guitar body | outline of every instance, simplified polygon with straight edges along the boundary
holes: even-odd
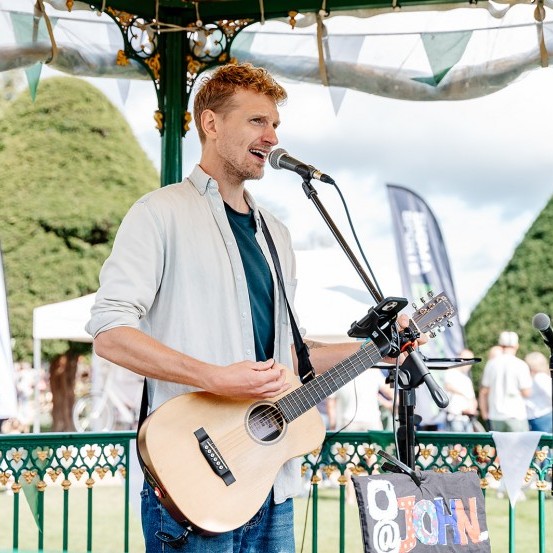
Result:
[[[158,408],[144,421],[138,436],[138,445],[144,464],[146,478],[154,489],[158,498],[176,520],[191,525],[202,533],[215,534],[232,530],[244,524],[255,515],[267,497],[279,470],[286,461],[318,448],[326,436],[322,419],[315,406],[288,424],[281,416],[274,402],[280,398],[256,401],[232,399],[203,392],[193,392],[173,398]],[[294,390],[302,385],[292,375],[289,380]]]

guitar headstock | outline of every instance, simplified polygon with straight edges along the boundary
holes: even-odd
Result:
[[[421,333],[429,333],[430,337],[436,337],[436,331],[441,331],[445,326],[449,327],[453,326],[451,319],[455,314],[456,310],[450,300],[443,292],[436,295],[429,291],[427,300],[421,299],[423,303],[418,309],[415,303],[413,305],[416,309],[412,316],[412,321]]]

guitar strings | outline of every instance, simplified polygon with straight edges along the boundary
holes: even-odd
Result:
[[[283,430],[285,423],[289,423],[305,412],[307,408],[313,407],[320,401],[347,383],[367,369],[370,365],[362,364],[358,373],[358,364],[353,362],[369,358],[371,365],[382,358],[374,343],[368,342],[358,351],[329,370],[313,380],[295,389],[275,402],[254,413],[245,425],[263,425],[263,421],[269,421],[275,428],[275,422],[279,430]],[[251,441],[252,437],[250,433],[244,431],[244,427],[241,425],[229,431],[224,436],[217,438],[216,446],[221,449],[236,447],[243,443]],[[329,393],[320,398],[317,402],[310,406],[313,395],[307,396],[312,388],[327,386]],[[358,374],[353,375],[349,372],[353,368]],[[371,354],[377,354],[378,359],[372,359]],[[345,369],[347,377],[343,374]],[[264,438],[258,438],[261,442]]]

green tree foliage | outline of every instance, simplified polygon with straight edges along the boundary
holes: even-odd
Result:
[[[485,361],[488,350],[497,343],[499,333],[504,330],[511,330],[518,333],[520,341],[519,355],[523,357],[531,351],[540,351],[549,357],[549,351],[543,343],[540,334],[532,327],[532,318],[536,313],[545,312],[552,317],[553,297],[553,248],[551,248],[551,238],[553,234],[553,196],[525,235],[502,273],[473,311],[465,326],[465,330],[468,346]],[[474,367],[473,376],[475,383],[479,385],[484,362]]]
[[[26,90],[4,110],[0,122],[0,163],[2,178],[0,197],[0,244],[3,249],[11,329],[15,342],[14,355],[16,359],[29,360],[32,355],[32,311],[34,307],[80,296],[97,290],[99,269],[109,252],[120,221],[134,200],[159,185],[159,178],[153,166],[139,146],[123,116],[98,89],[82,80],[71,78],[51,78],[41,82],[36,102],[32,103]],[[45,357],[50,358],[68,349],[67,342],[48,342],[44,343]]]

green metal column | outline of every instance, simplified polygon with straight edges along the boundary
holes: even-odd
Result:
[[[163,126],[161,160],[161,187],[170,184],[182,181],[182,141],[184,133],[184,117],[188,96],[186,84],[186,73],[185,48],[188,49],[188,40],[186,31],[161,33],[160,38],[161,67],[160,72],[160,88],[163,105]],[[166,16],[165,19],[168,23],[181,24],[180,20],[173,16]]]

